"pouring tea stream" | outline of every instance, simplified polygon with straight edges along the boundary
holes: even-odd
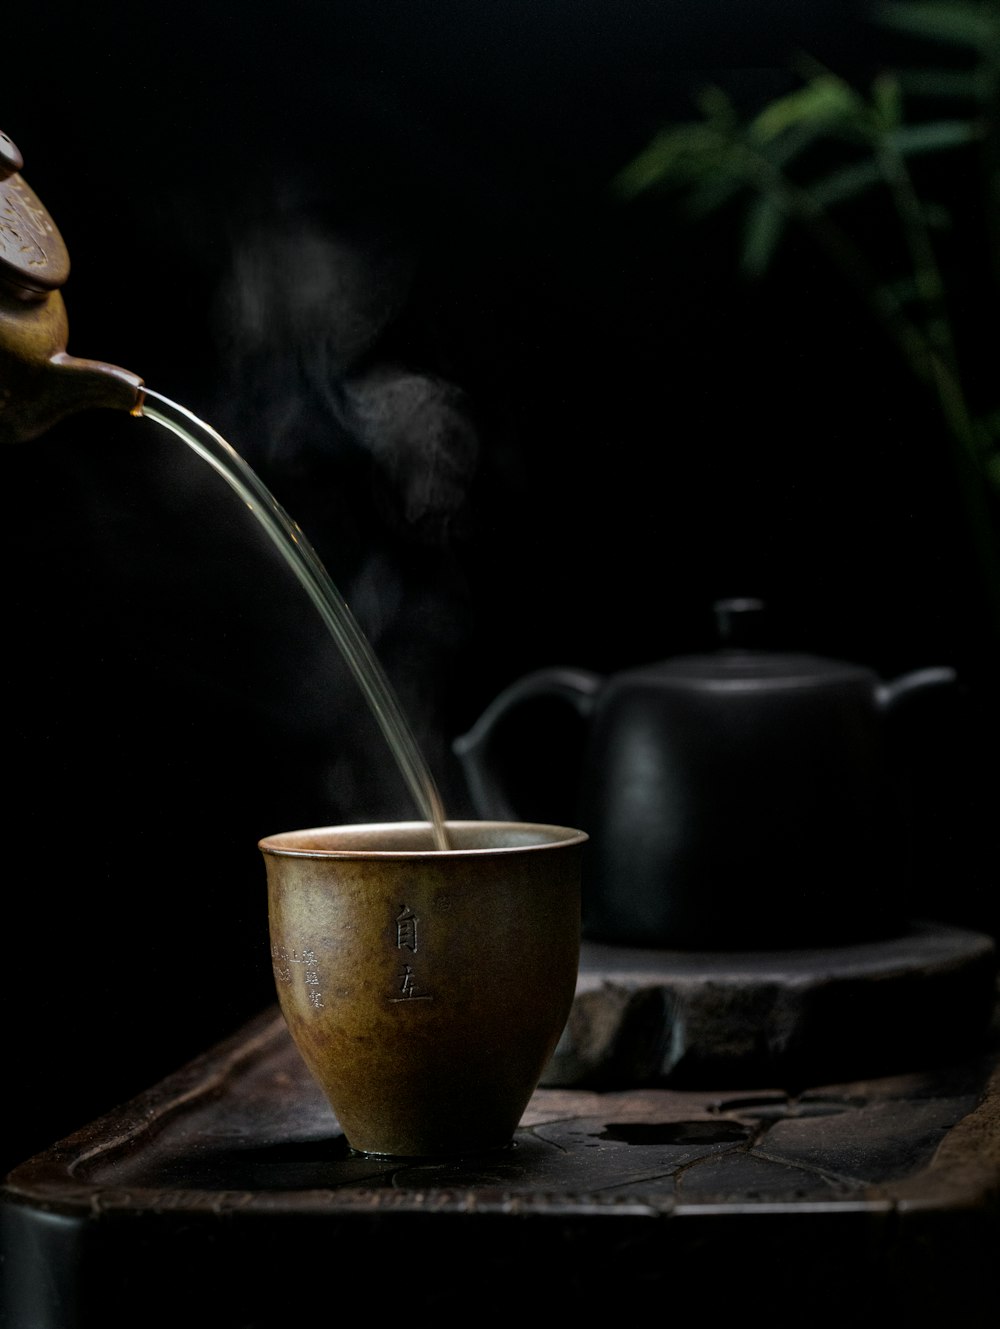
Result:
[[[432,827],[436,849],[450,848],[445,812],[433,778],[387,676],[343,597],[302,531],[243,458],[219,434],[185,408],[146,387],[142,378],[118,366],[67,354],[68,320],[60,289],[69,276],[70,264],[66,246],[50,215],[20,175],[24,160],[11,139],[0,131],[0,443],[20,443],[34,440],[62,419],[88,408],[111,408],[148,418],[174,434],[215,470],[243,500],[305,590],[356,681],[386,741],[420,814]]]

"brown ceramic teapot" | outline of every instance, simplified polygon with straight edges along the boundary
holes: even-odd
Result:
[[[616,944],[679,949],[765,949],[846,943],[891,934],[905,919],[902,825],[884,722],[908,697],[955,682],[951,668],[920,669],[887,683],[869,669],[846,661],[768,650],[757,644],[763,608],[758,600],[721,601],[715,606],[724,644],[716,651],[674,658],[607,677],[576,669],[541,669],[506,688],[455,745],[478,815],[505,819],[517,815],[518,773],[498,760],[498,735],[525,703],[556,697],[573,708],[586,726],[575,815],[591,838],[584,870],[583,931],[588,939]]]
[[[36,437],[62,418],[89,407],[108,407],[133,411],[141,404],[142,380],[126,370],[100,362],[75,358],[66,353],[68,327],[65,307],[59,290],[69,275],[69,259],[63,240],[48,213],[19,174],[23,163],[19,151],[5,134],[0,133],[0,442],[22,442]]]

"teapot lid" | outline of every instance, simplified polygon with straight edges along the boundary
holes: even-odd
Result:
[[[756,598],[720,599],[713,605],[720,648],[712,652],[679,656],[636,671],[632,675],[693,687],[765,688],[769,686],[805,687],[861,682],[869,686],[877,679],[873,671],[861,665],[805,653],[786,653],[766,647],[766,615],[764,603]]]
[[[0,282],[21,299],[34,299],[62,286],[69,276],[69,256],[61,235],[44,207],[19,174],[23,164],[21,154],[8,136],[0,131]]]

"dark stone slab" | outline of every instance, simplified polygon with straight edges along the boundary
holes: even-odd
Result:
[[[615,947],[584,941],[575,1001],[564,1035],[543,1077],[542,1085],[604,1088],[646,1085],[773,1084],[797,1088],[824,1081],[903,1072],[974,1048],[990,1022],[996,996],[997,962],[995,939],[983,933],[917,920],[898,938],[840,947],[763,952],[684,952]]]
[[[787,1203],[818,1203],[848,1200],[858,1189],[821,1170],[795,1166],[790,1163],[752,1153],[729,1153],[724,1158],[707,1157],[685,1171],[677,1183],[678,1201],[691,1203],[710,1198],[716,1203],[742,1204],[783,1201]]]
[[[532,1098],[511,1148],[442,1162],[406,1163],[351,1158],[336,1122],[274,1011],[130,1103],[17,1167],[6,1179],[0,1209],[9,1329],[174,1329],[189,1322],[227,1329],[269,1329],[288,1320],[326,1323],[337,1298],[378,1297],[409,1314],[432,1312],[503,1329],[527,1312],[548,1322],[660,1314],[682,1297],[706,1323],[793,1316],[835,1329],[858,1320],[922,1326],[993,1324],[1000,1295],[1000,1030],[994,1027],[977,1055],[894,1075],[816,1085],[807,1089],[655,1086],[624,1089],[540,1088]]]
[[[793,1114],[771,1125],[759,1149],[768,1157],[792,1165],[817,1169],[850,1185],[861,1186],[887,1182],[908,1175],[928,1163],[951,1126],[976,1107],[977,1097],[973,1094],[958,1098],[946,1097],[916,1101],[904,1100],[844,1101],[841,1111],[826,1118],[819,1133],[814,1119]]]

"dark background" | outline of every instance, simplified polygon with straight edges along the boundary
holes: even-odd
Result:
[[[692,115],[692,93],[712,80],[749,108],[789,84],[789,59],[802,48],[862,85],[895,48],[859,5],[813,0],[466,4],[308,0],[253,6],[183,0],[171,5],[23,6],[3,20],[2,126],[24,155],[24,176],[58,223],[74,263],[66,291],[72,353],[121,364],[222,432],[303,528],[359,619],[397,690],[453,816],[471,811],[450,745],[504,685],[531,669],[566,663],[605,672],[714,645],[711,605],[718,596],[761,595],[773,611],[775,644],[865,663],[886,678],[923,665],[953,664],[962,686],[907,747],[918,841],[906,882],[916,913],[992,930],[997,926],[992,843],[995,633],[942,427],[873,324],[818,254],[794,238],[770,281],[755,289],[738,278],[731,218],[691,226],[659,201],[622,205],[609,183],[664,122]],[[259,836],[292,826],[415,815],[383,741],[312,608],[248,513],[204,462],[150,422],[91,412],[4,456],[6,1022],[9,1054],[7,1163],[18,1161],[163,1075],[273,1000]],[[990,309],[974,272],[958,293],[988,380]],[[976,217],[978,179],[960,157],[938,182],[960,214]],[[572,817],[571,769],[529,815]],[[555,739],[540,739],[535,761],[558,763]]]

